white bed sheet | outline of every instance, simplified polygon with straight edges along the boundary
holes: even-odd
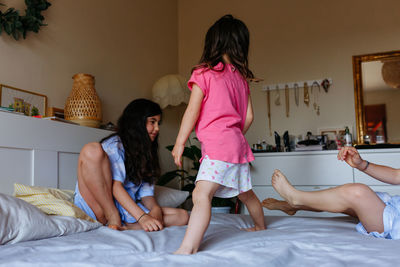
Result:
[[[147,233],[143,231],[129,231],[119,232],[103,227],[87,232],[41,240],[24,242],[0,247],[0,266],[6,266],[158,266],[211,266],[216,267],[231,266],[400,266],[400,241],[379,239],[359,234],[355,229],[356,221],[349,217],[314,218],[300,217],[266,217],[269,230],[257,232],[241,232],[240,228],[250,226],[251,220],[248,215],[214,214],[201,247],[201,251],[194,255],[187,256],[171,255],[177,249],[182,240],[186,227],[171,227],[159,232]]]

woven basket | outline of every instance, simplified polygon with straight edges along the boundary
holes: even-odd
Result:
[[[67,99],[64,110],[65,119],[72,121],[84,126],[95,127],[99,127],[102,120],[102,114],[101,103],[94,86],[94,76],[89,74],[79,73],[72,77],[74,81],[71,93]]]

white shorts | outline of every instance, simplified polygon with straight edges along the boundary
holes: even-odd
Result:
[[[233,197],[252,189],[250,172],[249,163],[230,163],[222,161],[216,160],[212,160],[206,155],[202,161],[196,178],[196,182],[202,180],[210,181],[221,185],[217,190],[215,194],[216,197],[227,198]]]

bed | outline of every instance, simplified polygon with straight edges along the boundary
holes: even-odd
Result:
[[[398,255],[400,245],[398,241],[377,239],[359,234],[354,230],[355,221],[349,217],[316,218],[298,217],[266,217],[269,230],[258,232],[243,232],[240,228],[249,226],[252,220],[246,215],[222,214],[214,214],[198,254],[189,256],[182,256],[172,255],[173,251],[177,249],[183,237],[186,227],[171,227],[159,232],[129,231],[118,232],[103,226],[91,231],[64,236],[34,241],[21,242],[16,244],[1,246],[0,251],[0,265],[9,266],[31,265],[42,266],[193,266],[221,266],[225,265],[234,266],[399,266],[400,262]]]
[[[42,214],[32,205],[19,203],[16,208],[5,203],[0,198],[0,233],[6,234],[12,232],[10,228],[25,234],[24,238],[18,239],[0,246],[0,266],[7,266],[139,266],[318,266],[400,266],[400,258],[397,253],[400,249],[400,241],[378,239],[360,234],[355,231],[356,220],[348,216],[328,217],[309,217],[265,216],[268,230],[257,232],[244,232],[241,228],[251,226],[251,218],[246,214],[214,214],[198,254],[187,256],[180,256],[171,254],[178,248],[187,226],[168,228],[158,232],[147,233],[143,231],[115,231],[98,224],[71,217],[40,215],[40,220],[28,213]],[[80,149],[85,143],[98,140],[110,133],[102,130],[31,118],[0,112],[0,123],[2,127],[0,134],[0,192],[3,199],[14,200],[10,195],[16,182],[28,185],[72,189],[76,181],[76,164]],[[52,226],[56,234],[41,233],[39,237],[33,233],[49,230]],[[30,212],[20,215],[24,207]],[[14,213],[14,222],[7,212]],[[29,220],[25,225],[23,219]]]

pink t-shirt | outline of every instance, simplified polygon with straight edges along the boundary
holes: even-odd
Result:
[[[189,90],[192,90],[193,84],[197,84],[203,92],[204,96],[198,120],[195,129],[197,137],[201,143],[203,158],[206,154],[211,159],[219,160],[232,163],[245,163],[254,160],[254,157],[247,141],[242,133],[246,117],[248,102],[248,97],[250,93],[248,83],[234,66],[226,63],[224,71],[216,71],[205,68],[201,68],[194,71],[188,83]],[[224,65],[220,62],[213,68],[216,70],[222,70]]]

